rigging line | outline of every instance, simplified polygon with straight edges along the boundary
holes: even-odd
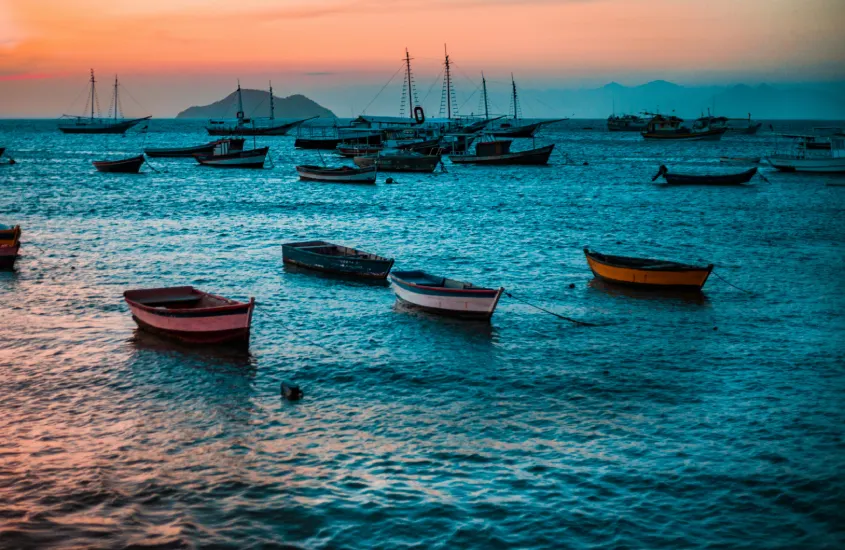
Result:
[[[80,92],[73,102],[69,105],[68,110],[72,109],[74,105],[78,102],[83,93],[87,92],[88,90],[88,85],[86,85]],[[86,100],[86,105],[85,107],[87,111],[87,98]]]
[[[124,85],[120,84],[119,86],[130,98],[139,108],[141,108],[143,112],[150,113],[147,109],[136,100]]]
[[[750,295],[756,295],[756,293],[751,291],[746,290],[735,285],[730,282],[720,275],[715,271],[710,272],[725,283],[734,288]]]
[[[390,78],[388,81],[379,91],[361,112],[365,114],[367,110],[372,104],[387,87],[392,81],[399,72],[405,69],[405,64],[403,63]]]
[[[519,298],[508,292],[504,292],[505,295],[528,305],[546,313],[550,314],[554,316],[579,325],[596,327],[602,325],[581,321],[558,314],[531,303],[523,299]]]
[[[427,98],[430,94],[436,84],[439,82],[443,72],[443,70],[441,70],[435,78],[423,99],[420,102],[420,104],[424,104]]]
[[[479,85],[466,99],[460,106],[459,104],[459,110],[462,110],[465,105],[475,96],[475,94],[479,92],[481,86]]]

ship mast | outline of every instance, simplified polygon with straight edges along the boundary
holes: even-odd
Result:
[[[274,100],[273,93],[272,82],[270,82],[269,90],[270,92],[270,119],[274,121]]]
[[[513,115],[514,120],[518,119],[518,101],[517,90],[512,72],[512,90],[514,110],[514,117]]]
[[[485,120],[489,120],[489,104],[487,92],[486,80],[482,71],[482,81],[483,99],[485,116]]]
[[[407,79],[408,91],[409,117],[413,119],[414,117],[413,93],[411,67],[410,63],[411,59],[409,55],[408,49],[406,47],[406,55],[405,59]]]
[[[451,97],[452,91],[451,84],[450,63],[450,59],[448,53],[446,49],[446,45],[444,43],[445,65],[445,77],[447,114],[447,119],[451,120]]]
[[[115,78],[114,89],[114,118],[115,122],[117,120],[118,108],[118,79],[116,74]]]
[[[239,121],[242,121],[244,117],[242,97],[240,84],[238,79],[237,91],[238,101],[238,111],[236,116]]]
[[[94,116],[94,106],[96,94],[95,89],[95,78],[93,69],[91,69],[91,75],[90,79],[91,87],[91,119],[93,122]]]

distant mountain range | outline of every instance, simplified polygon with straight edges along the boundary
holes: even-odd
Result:
[[[297,94],[284,98],[274,97],[274,103],[275,117],[280,119],[291,118],[304,118],[316,116],[324,118],[335,118],[334,113],[301,94]],[[211,118],[235,118],[237,111],[237,99],[235,91],[223,99],[209,105],[201,106],[193,106],[177,114],[177,119],[194,118],[206,119]],[[268,91],[249,89],[243,89],[242,93],[244,112],[247,117],[270,117],[270,95]]]
[[[675,114],[688,118],[707,114],[708,107],[714,115],[733,117],[747,117],[749,113],[756,119],[790,119],[845,120],[845,85],[839,84],[773,86],[765,84],[756,86],[738,85],[731,86],[687,87],[658,79],[642,85],[630,87],[613,82],[596,89],[562,90],[523,90],[525,116],[550,117],[565,115],[581,118],[603,118],[613,113],[637,113],[644,110]]]

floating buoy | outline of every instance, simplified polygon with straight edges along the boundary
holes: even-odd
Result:
[[[713,327],[713,331],[717,331],[718,329],[718,327]]]
[[[385,181],[386,184],[391,184],[395,183],[394,179],[392,177],[388,177]]]
[[[589,164],[586,160],[583,164],[584,166],[588,166]]]
[[[16,163],[17,162],[13,159],[10,159],[9,161],[9,165],[15,165]]]
[[[295,401],[300,399],[303,397],[303,393],[301,389],[297,386],[283,382],[282,381],[281,388],[281,393],[284,398],[290,401]]]
[[[571,289],[575,288],[576,285],[574,283],[570,283],[569,286],[570,290]]]

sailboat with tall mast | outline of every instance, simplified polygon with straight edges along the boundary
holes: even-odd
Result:
[[[60,123],[58,127],[61,132],[68,134],[123,134],[130,128],[143,121],[150,120],[151,116],[133,119],[126,119],[122,117],[119,94],[119,83],[116,75],[113,90],[113,113],[108,117],[101,117],[99,112],[95,114],[95,108],[99,111],[99,102],[96,90],[96,81],[93,68],[90,72],[90,90],[85,109],[86,114],[80,116],[62,115],[61,119],[71,119],[72,121],[64,123]],[[90,114],[87,112],[90,103]]]
[[[512,107],[512,118],[503,122],[496,127],[491,129],[490,134],[496,137],[523,138],[532,138],[540,128],[541,126],[566,120],[566,118],[550,120],[545,120],[529,123],[524,123],[522,119],[522,114],[517,89],[513,75],[511,73],[512,87],[511,101]]]
[[[236,120],[234,122],[223,120],[210,120],[206,128],[209,135],[216,136],[284,136],[291,130],[305,122],[320,117],[316,116],[280,124],[275,124],[275,107],[272,82],[269,87],[270,113],[269,119],[249,118],[245,116],[242,93],[239,81],[236,92],[237,106]],[[258,120],[262,121],[261,125],[255,124]]]

